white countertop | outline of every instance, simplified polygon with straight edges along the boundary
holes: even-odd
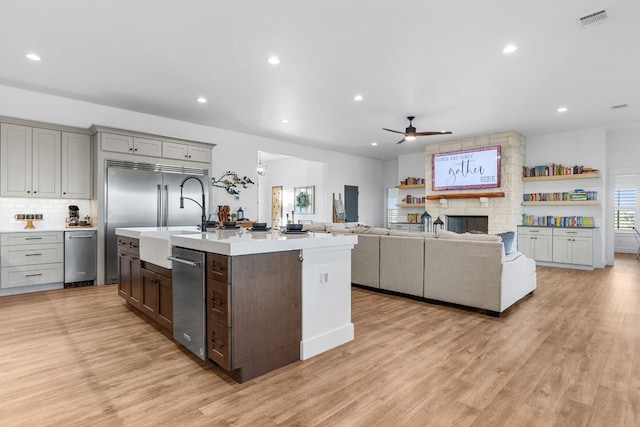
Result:
[[[63,227],[38,228],[28,229],[21,228],[9,229],[0,229],[0,233],[19,233],[48,232],[57,232],[74,231],[78,231],[97,230],[97,227],[67,227],[61,226]]]
[[[357,235],[353,234],[305,233],[283,233],[279,231],[257,232],[248,231],[244,232],[230,230],[217,230],[212,232],[182,235],[171,235],[170,240],[172,245],[207,252],[217,253],[231,256],[305,249],[322,248],[347,245],[352,246],[357,243]]]

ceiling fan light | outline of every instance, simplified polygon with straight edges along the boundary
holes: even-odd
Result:
[[[405,140],[410,141],[412,141],[416,139],[416,136],[412,135],[407,135],[406,137],[405,135]]]

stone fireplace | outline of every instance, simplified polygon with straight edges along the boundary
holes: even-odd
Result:
[[[505,132],[426,145],[425,183],[426,181],[425,195],[441,197],[440,199],[427,199],[426,208],[434,220],[439,217],[445,224],[447,230],[450,226],[448,218],[459,216],[486,216],[488,221],[486,232],[493,234],[508,231],[516,231],[516,227],[522,223],[522,197],[524,189],[524,184],[521,179],[522,169],[525,164],[525,158],[526,138],[513,131]],[[501,145],[500,188],[436,191],[432,191],[432,154],[490,146]],[[504,193],[504,197],[485,197],[488,192]]]

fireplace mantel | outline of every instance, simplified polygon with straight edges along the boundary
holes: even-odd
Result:
[[[450,199],[461,199],[478,198],[505,197],[505,192],[476,192],[474,193],[461,193],[441,194],[437,194],[427,195],[426,198],[427,200]]]

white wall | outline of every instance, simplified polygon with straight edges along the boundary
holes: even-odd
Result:
[[[399,182],[409,177],[424,179],[425,177],[425,152],[402,155],[398,156],[398,172],[397,179],[394,186],[399,184]]]
[[[4,86],[0,86],[0,116],[85,128],[93,124],[204,142],[215,144],[211,177],[218,177],[228,170],[235,171],[241,176],[246,175],[256,181],[258,176],[255,171],[258,150],[285,154],[295,157],[326,163],[327,183],[324,198],[330,198],[331,193],[342,193],[345,185],[357,185],[360,191],[359,208],[361,221],[373,224],[382,224],[382,212],[380,208],[383,202],[382,161],[368,158],[344,154],[226,130],[95,104]],[[222,189],[212,189],[211,211],[215,211],[217,205],[224,204],[242,206],[248,218],[257,217],[257,189],[255,185],[241,191],[240,200],[236,201]]]
[[[325,197],[326,193],[325,188],[326,184],[325,167],[324,163],[292,158],[288,158],[269,162],[266,175],[258,179],[260,197],[259,218],[260,222],[266,222],[271,226],[271,187],[276,186],[283,186],[283,218],[286,223],[287,212],[291,220],[291,211],[295,209],[293,196],[295,187],[302,187],[315,186],[314,214],[295,214],[295,223],[299,220],[311,220],[315,223],[332,221],[332,206],[329,198]]]
[[[640,193],[640,143],[640,125],[635,128],[607,133],[607,141],[609,180],[609,191],[612,194],[617,184],[630,188],[636,188],[638,196]],[[608,241],[608,258],[613,259],[613,252],[621,252],[636,253],[638,249],[638,244],[632,231],[620,231],[618,232],[613,232]],[[613,219],[613,202],[606,207],[609,213],[609,217]],[[636,227],[638,227],[640,219],[636,215]],[[640,209],[640,203],[638,200],[637,205]]]

